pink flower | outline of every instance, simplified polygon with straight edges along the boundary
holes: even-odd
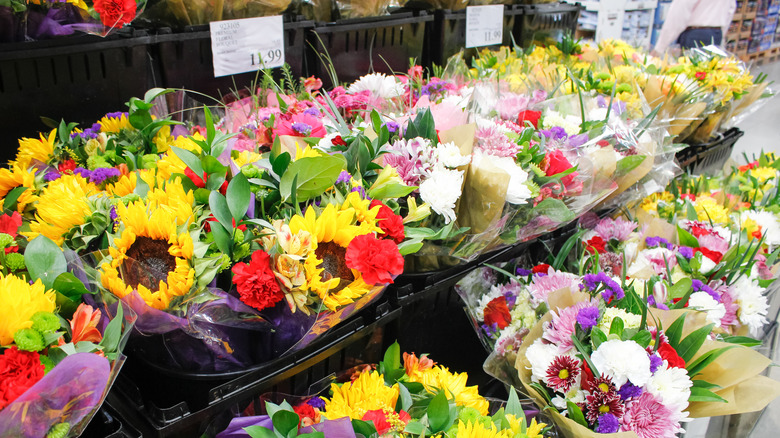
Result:
[[[549,269],[546,276],[534,276],[533,283],[528,286],[529,291],[535,303],[545,302],[550,293],[563,288],[571,288],[576,290],[579,283],[577,276],[552,269]]]
[[[559,353],[564,354],[573,348],[572,335],[575,331],[576,322],[576,317],[579,311],[584,308],[592,305],[590,302],[585,301],[577,303],[570,307],[559,309],[557,313],[551,310],[552,318],[549,322],[545,323],[544,330],[543,339],[557,346]]]
[[[598,223],[594,229],[598,235],[607,241],[614,239],[622,242],[628,239],[630,235],[636,228],[638,224],[632,221],[628,221],[621,218],[614,220],[610,218],[605,218]]]
[[[502,93],[501,97],[496,104],[496,108],[501,118],[507,120],[516,120],[520,112],[527,110],[531,99],[525,95],[510,93]]]
[[[648,392],[644,392],[640,397],[627,403],[625,410],[621,419],[621,431],[634,431],[640,438],[674,438],[679,430],[679,423],[675,419],[674,413]]]
[[[325,137],[327,133],[319,117],[305,113],[301,113],[288,116],[283,115],[278,118],[274,131],[275,135],[286,135],[298,137],[316,137],[320,138]]]
[[[726,311],[725,315],[721,318],[721,327],[735,326],[739,325],[737,314],[739,306],[736,302],[736,293],[728,285],[722,284],[713,288],[716,292],[720,294],[720,301],[724,306]]]
[[[477,140],[477,148],[486,154],[501,157],[515,157],[519,151],[519,145],[513,142],[496,126],[491,125],[486,127],[477,129],[475,136]]]

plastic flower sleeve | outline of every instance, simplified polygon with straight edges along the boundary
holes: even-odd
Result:
[[[102,36],[106,36],[132,22],[143,10],[146,4],[146,0],[96,0],[88,2],[63,2],[44,0],[36,4],[28,3],[29,13],[27,21],[27,37],[33,39],[43,39],[73,34],[77,32],[82,32]]]
[[[201,25],[214,21],[278,15],[284,12],[292,4],[291,0],[256,0],[211,2],[203,0],[161,0],[148,7],[144,14],[139,17],[140,21],[149,22],[156,26],[169,26],[175,28],[182,28],[186,26]]]
[[[26,4],[23,0],[18,2],[12,2],[8,5],[0,6],[0,43],[15,42],[24,40],[24,30],[27,16],[26,9]]]

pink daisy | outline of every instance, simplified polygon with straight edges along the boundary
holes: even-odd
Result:
[[[575,383],[580,372],[580,361],[569,356],[557,356],[547,370],[547,381],[551,388],[562,393],[568,392]]]
[[[640,397],[628,403],[621,419],[621,431],[634,431],[641,438],[674,438],[679,428],[677,421],[671,421],[675,414],[648,392],[644,392]]]
[[[544,329],[543,339],[557,346],[560,353],[565,354],[573,348],[572,335],[575,331],[575,327],[577,322],[576,317],[580,310],[591,305],[590,302],[585,301],[577,303],[570,307],[559,309],[557,313],[551,310],[552,319],[545,324]]]
[[[533,282],[527,287],[535,303],[545,302],[550,293],[563,288],[570,288],[577,291],[579,284],[579,278],[575,275],[550,269],[546,276],[534,276]]]

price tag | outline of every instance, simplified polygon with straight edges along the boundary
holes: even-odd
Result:
[[[466,48],[478,47],[501,44],[503,37],[503,27],[504,5],[487,5],[485,6],[470,6],[466,8]]]
[[[281,66],[285,63],[283,21],[282,16],[272,16],[212,22],[210,24],[214,76],[217,77],[259,70],[263,68],[272,68]]]

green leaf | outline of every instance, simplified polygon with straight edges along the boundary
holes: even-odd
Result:
[[[583,357],[583,358],[594,375],[600,375],[597,369],[591,360],[590,356],[581,342],[577,337],[576,334],[572,334],[571,336],[573,344],[578,351]]]
[[[556,223],[563,224],[572,221],[575,217],[575,215],[561,200],[553,198],[547,198],[537,204],[533,209],[534,216],[544,216]]]
[[[325,438],[324,432],[312,432],[308,433],[301,434],[295,435],[299,438]]]
[[[232,247],[233,241],[232,237],[224,228],[220,223],[216,222],[211,222],[210,225],[212,234],[215,242],[220,252],[226,254],[232,258]]]
[[[399,384],[399,395],[396,407],[396,410],[408,411],[411,406],[413,402],[412,397],[408,388],[403,384]]]
[[[406,240],[400,244],[398,246],[399,253],[403,256],[416,253],[422,248],[423,244],[422,240],[418,240]]]
[[[369,197],[373,199],[378,199],[397,198],[404,197],[416,190],[417,186],[407,186],[403,184],[395,183],[390,182],[376,189],[372,188],[368,192]]]
[[[277,438],[273,431],[267,428],[260,426],[250,426],[242,429],[252,438]]]
[[[55,279],[52,289],[53,289],[74,301],[79,301],[83,294],[89,294],[93,293],[86,289],[82,281],[69,272],[64,272]]]
[[[55,291],[55,303],[58,309],[60,315],[66,318],[70,318],[76,310],[81,301],[75,301],[65,296],[59,292]]]
[[[687,216],[686,219],[694,221],[698,221],[698,215],[692,203],[688,200],[686,200],[686,212]],[[695,246],[696,247],[699,245]]]
[[[680,357],[688,364],[712,331],[714,324],[709,324],[694,331],[684,338],[680,343],[679,348],[676,349]]]
[[[728,402],[718,395],[707,389],[695,386],[691,388],[691,394],[689,397],[689,402]]]
[[[32,280],[40,279],[45,286],[49,289],[53,288],[54,283],[59,275],[67,271],[67,262],[64,254],[57,244],[50,239],[41,234],[29,242],[24,254],[24,261]]]
[[[695,248],[699,247],[698,241],[692,234],[678,226],[677,225],[678,236],[680,245]]]
[[[424,425],[420,422],[416,420],[412,420],[405,426],[404,432],[411,434],[415,436],[423,436],[426,429]]]
[[[286,437],[291,430],[296,430],[300,421],[300,417],[294,412],[286,410],[280,410],[272,416],[272,420],[275,430]]]
[[[588,425],[583,414],[582,410],[574,403],[568,400],[567,401],[567,409],[570,418],[579,424],[585,427],[588,427]]]
[[[17,201],[19,197],[29,188],[25,187],[16,187],[8,192],[5,197],[3,204],[3,208],[8,211],[13,211],[17,210]]]
[[[283,152],[274,158],[272,162],[272,169],[275,174],[281,177],[286,171],[291,161],[291,155],[287,152]]]
[[[390,346],[389,346],[384,355],[383,361],[384,369],[388,371],[400,368],[401,364],[400,359],[400,346],[397,341]]]
[[[119,343],[121,339],[122,328],[124,321],[124,314],[122,302],[118,300],[116,314],[112,320],[108,324],[103,334],[103,338],[99,344],[108,352],[116,352],[118,349]]]
[[[222,175],[226,174],[228,168],[220,162],[216,157],[209,155],[205,155],[201,157],[201,164],[204,172],[211,174],[218,174]]]
[[[642,330],[633,336],[631,339],[632,340],[644,348],[648,347],[652,339],[652,336],[650,332],[646,330]]]
[[[352,421],[352,425],[355,432],[364,436],[365,437],[371,437],[378,433],[377,432],[375,425],[371,422],[354,419]]]
[[[583,228],[579,230],[566,241],[554,259],[552,267],[557,270],[561,270],[565,261],[568,257],[571,251],[576,244],[581,240],[581,236],[585,234],[588,230]]]
[[[506,413],[516,416],[518,418],[522,418],[524,412],[521,404],[517,395],[517,392],[514,387],[510,386],[510,392],[505,409]]]
[[[693,387],[697,387],[712,390],[712,389],[721,388],[720,386],[703,380],[693,379],[692,381]]]
[[[683,314],[676,319],[667,329],[665,333],[667,336],[670,346],[677,350],[679,346],[680,340],[682,336],[682,332],[686,314]]]
[[[668,294],[670,298],[683,298],[688,292],[692,290],[692,280],[686,277],[680,280],[668,288]]]
[[[698,374],[705,368],[721,355],[728,350],[735,347],[733,346],[728,346],[711,350],[703,354],[690,363],[686,365],[686,370],[688,370],[688,375],[692,377]]]
[[[624,325],[623,319],[619,317],[615,317],[612,322],[610,328],[610,335],[614,334],[620,337],[622,336]]]
[[[176,90],[164,88],[155,87],[157,88],[152,88],[147,91],[144,95],[144,102],[148,103],[152,103],[155,98],[161,95],[171,93]]]
[[[591,331],[591,341],[594,350],[598,348],[602,343],[607,341],[607,336],[601,329],[597,327],[593,327]]]
[[[150,188],[148,184],[140,178],[138,178],[136,184],[136,186],[133,192],[135,194],[142,198],[145,198]]]
[[[345,158],[340,155],[328,155],[319,157],[307,157],[299,159],[292,163],[281,178],[280,185],[280,193],[283,199],[289,200],[294,190],[298,202],[304,202],[320,195],[334,184],[345,165]],[[291,186],[297,176],[297,187]]]
[[[647,157],[644,155],[631,155],[623,158],[618,161],[615,174],[616,177],[621,177],[626,175],[637,167],[642,164]]]
[[[245,215],[248,209],[250,200],[250,186],[246,178],[242,173],[238,173],[230,182],[226,191],[226,197],[227,205],[232,216],[237,222]]]
[[[213,215],[230,235],[233,231],[233,225],[232,216],[225,197],[218,192],[212,191],[209,196],[209,206]]]
[[[443,429],[449,421],[449,404],[445,392],[442,390],[437,393],[430,402],[427,412],[430,427],[432,432],[438,432],[443,430]]]
[[[752,347],[761,345],[762,341],[748,337],[744,336],[731,336],[725,335],[727,336],[723,336],[723,341],[728,343],[746,346],[747,347]]]
[[[171,146],[171,149],[176,156],[180,159],[197,175],[201,177],[203,176],[204,172],[203,168],[202,168],[200,159],[194,154],[190,151],[173,146]]]

